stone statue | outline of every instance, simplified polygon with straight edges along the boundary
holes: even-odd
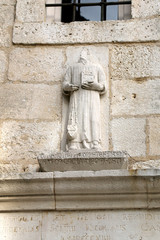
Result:
[[[67,126],[67,150],[91,149],[100,150],[101,148],[100,109],[100,95],[105,93],[106,90],[105,75],[103,70],[99,64],[93,62],[93,56],[89,55],[88,51],[84,49],[81,53],[78,63],[74,64],[75,65],[69,67],[66,72],[63,84],[63,93],[70,96],[69,107],[69,114]]]

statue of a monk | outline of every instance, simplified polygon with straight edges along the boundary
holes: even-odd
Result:
[[[65,77],[63,84],[63,88],[64,94],[70,95],[69,108],[69,114],[67,126],[67,150],[92,149],[101,150],[101,132],[100,121],[101,123],[100,114],[100,95],[105,93],[106,89],[105,76],[104,72],[100,65],[96,63],[92,63],[91,56],[89,61],[89,55],[87,51],[83,50],[80,55],[79,62],[69,67],[66,72]]]

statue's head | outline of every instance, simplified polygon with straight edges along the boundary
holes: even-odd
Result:
[[[83,49],[80,54],[80,59],[78,60],[83,61],[87,61],[88,60],[88,56],[89,54],[87,49]]]

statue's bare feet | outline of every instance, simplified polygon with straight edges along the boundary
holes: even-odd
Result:
[[[93,141],[93,144],[92,149],[99,150],[101,150],[101,147],[98,141]]]
[[[77,150],[77,146],[76,143],[71,143],[69,147],[69,150]]]
[[[82,145],[83,143],[83,147],[86,149],[89,149],[89,147],[86,141],[87,140],[83,140]]]

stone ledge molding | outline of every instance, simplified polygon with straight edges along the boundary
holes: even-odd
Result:
[[[133,19],[126,21],[118,21],[90,22],[73,22],[69,24],[58,23],[45,23],[47,22],[39,23],[15,23],[14,27],[13,36],[13,43],[18,44],[59,44],[67,44],[90,43],[106,43],[115,42],[119,43],[128,42],[137,42],[160,41],[160,17],[155,18],[141,19]]]
[[[108,209],[149,209],[160,208],[160,170],[154,169],[147,170],[113,170],[91,171],[76,171],[45,173],[28,173],[4,175],[0,175],[0,211],[3,212],[7,211],[52,210],[77,210]]]

